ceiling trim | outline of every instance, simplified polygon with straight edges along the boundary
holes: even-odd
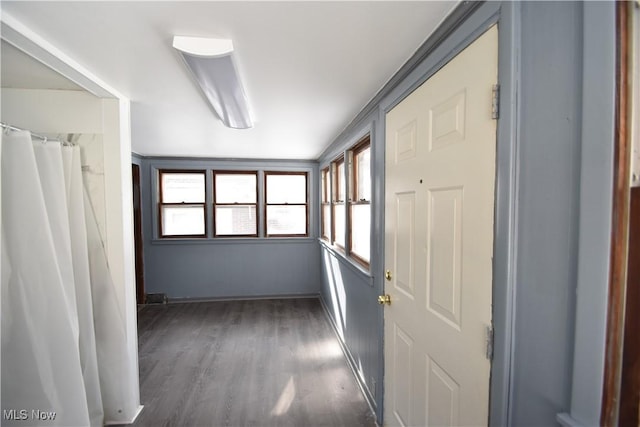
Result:
[[[124,100],[128,99],[74,60],[47,41],[42,37],[9,14],[3,12],[0,19],[1,38],[5,41],[72,81],[99,98],[116,98]]]

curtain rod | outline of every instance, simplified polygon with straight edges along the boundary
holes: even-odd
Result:
[[[0,126],[5,129],[15,131],[25,131],[25,129],[20,128],[0,122]],[[57,141],[57,139],[52,139],[29,131],[32,137],[38,139],[45,141]]]

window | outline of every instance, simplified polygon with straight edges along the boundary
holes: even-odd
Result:
[[[331,240],[331,207],[330,174],[330,168],[328,167],[321,171],[321,209],[322,207],[321,216],[321,237],[326,240]]]
[[[308,236],[307,172],[265,172],[265,233],[267,237]]]
[[[193,171],[159,170],[159,231],[161,237],[206,237],[205,171]]]
[[[332,163],[333,173],[333,187],[332,214],[334,230],[333,230],[332,243],[342,249],[345,247],[345,229],[346,225],[345,198],[345,193],[346,189],[345,182],[345,166],[344,157],[340,157]]]
[[[257,223],[257,172],[235,171],[213,171],[214,189],[214,236],[219,237],[223,236],[248,237],[258,237]]]
[[[293,171],[281,170],[264,171],[260,170],[229,170],[225,169],[203,170],[177,169],[157,169],[157,213],[154,218],[158,238],[218,238],[249,237],[257,238],[274,237],[289,237],[300,238],[309,237],[311,228],[312,208],[309,189],[312,168],[311,163],[308,168]],[[330,188],[323,199],[330,210]],[[323,173],[327,181],[330,173],[328,168]],[[325,236],[330,236],[328,229]],[[208,231],[212,225],[213,231]]]
[[[321,190],[322,238],[331,241],[332,245],[347,256],[368,269],[370,265],[371,251],[371,214],[372,192],[371,145],[370,136],[366,136],[351,147],[333,161],[328,168],[321,170]]]
[[[371,218],[371,182],[370,141],[368,136],[367,138],[354,147],[351,151],[352,162],[351,179],[352,185],[350,190],[351,196],[349,201],[350,209],[349,225],[350,235],[350,252],[353,257],[362,264],[368,267],[370,259],[370,240]]]

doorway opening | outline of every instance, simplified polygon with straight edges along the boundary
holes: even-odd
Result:
[[[135,264],[136,299],[138,305],[145,304],[146,296],[145,290],[144,275],[143,237],[142,224],[140,176],[140,166],[132,163],[133,205],[134,229]]]

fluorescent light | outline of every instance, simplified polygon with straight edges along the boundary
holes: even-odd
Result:
[[[216,39],[196,37],[175,36],[173,40],[173,47],[183,52],[196,56],[205,56],[212,57],[230,54],[234,50],[232,40],[228,39]]]
[[[179,51],[215,112],[225,125],[231,128],[244,129],[254,127],[249,110],[248,101],[239,78],[233,59],[233,42],[228,39],[215,39],[179,36],[174,36],[173,47]]]

